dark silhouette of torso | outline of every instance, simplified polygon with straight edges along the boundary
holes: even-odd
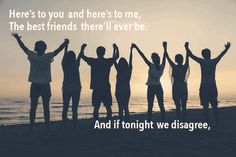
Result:
[[[113,59],[99,58],[94,58],[90,60],[88,64],[91,66],[91,79],[90,88],[96,90],[103,91],[110,90],[110,83],[109,81],[110,69],[113,64]]]

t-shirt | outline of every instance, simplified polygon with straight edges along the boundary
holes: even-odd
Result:
[[[216,59],[201,59],[199,62],[199,63],[201,67],[201,83],[204,84],[215,84],[216,82],[215,77],[216,67],[217,63],[218,63]]]
[[[104,59],[93,58],[89,58],[87,61],[87,62],[91,67],[91,77],[90,88],[93,89],[101,91],[105,91],[110,90],[110,83],[109,81],[110,69],[114,62],[114,59],[112,58],[107,59],[103,58]]]
[[[160,78],[162,75],[164,70],[164,66],[162,65],[161,65],[159,70],[157,70],[157,69],[153,63],[149,66],[148,77],[148,79],[146,83],[146,85],[161,85]]]
[[[33,51],[27,50],[28,59],[30,62],[30,71],[28,81],[34,83],[45,84],[51,82],[51,64],[53,61],[54,53],[47,53],[40,56],[37,53]]]

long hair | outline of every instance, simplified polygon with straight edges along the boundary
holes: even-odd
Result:
[[[122,59],[121,57],[118,63],[118,72],[121,73],[122,73],[128,70],[128,63],[126,59],[122,57]]]
[[[67,66],[71,66],[75,65],[76,60],[76,56],[74,52],[73,51],[69,51],[65,54],[64,59],[64,65]]]

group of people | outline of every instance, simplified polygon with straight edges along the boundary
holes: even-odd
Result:
[[[211,51],[208,49],[202,49],[202,58],[195,56],[189,48],[189,43],[185,42],[186,58],[184,63],[183,55],[177,54],[174,61],[169,57],[167,47],[167,42],[163,42],[164,54],[162,60],[162,62],[157,52],[152,53],[151,60],[148,59],[136,44],[132,43],[130,50],[129,62],[123,57],[119,58],[119,49],[117,45],[113,43],[113,56],[110,58],[104,58],[106,49],[104,47],[100,46],[96,48],[97,58],[92,58],[85,55],[84,51],[87,45],[83,44],[77,57],[74,51],[68,51],[69,40],[67,39],[54,51],[46,54],[47,44],[43,41],[37,41],[35,44],[34,51],[29,50],[22,41],[20,36],[16,33],[12,33],[12,36],[15,37],[19,45],[28,57],[30,64],[29,82],[31,82],[30,93],[31,102],[30,111],[30,126],[33,130],[37,106],[39,97],[42,97],[44,111],[45,123],[47,127],[49,126],[50,116],[49,106],[51,94],[50,84],[51,80],[51,63],[53,62],[53,58],[64,49],[64,55],[61,63],[64,75],[62,90],[63,105],[62,118],[64,126],[66,127],[68,119],[67,114],[70,102],[72,99],[73,125],[76,129],[76,125],[78,114],[77,112],[80,99],[81,87],[80,75],[79,68],[81,59],[85,61],[91,68],[91,78],[90,87],[92,91],[93,118],[98,121],[99,117],[99,109],[102,102],[106,108],[107,114],[107,119],[112,119],[112,101],[111,86],[109,81],[110,69],[114,65],[117,72],[117,77],[115,93],[119,109],[119,118],[122,120],[128,120],[129,116],[129,101],[131,92],[130,87],[130,83],[132,72],[132,66],[133,50],[135,49],[149,68],[148,75],[148,79],[146,83],[147,87],[147,93],[148,109],[147,114],[149,122],[152,120],[153,104],[156,95],[161,115],[161,121],[165,121],[165,111],[163,95],[163,89],[160,80],[165,68],[166,58],[171,67],[172,95],[176,108],[176,119],[186,121],[186,106],[188,97],[187,80],[189,73],[189,57],[201,65],[201,70],[200,100],[203,107],[205,120],[208,121],[208,117],[209,103],[212,107],[214,112],[214,119],[217,124],[218,120],[218,106],[217,95],[218,95],[215,77],[216,66],[221,59],[227,52],[231,45],[229,42],[225,45],[225,49],[223,51],[218,57],[211,59]]]

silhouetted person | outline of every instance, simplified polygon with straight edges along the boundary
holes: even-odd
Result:
[[[102,102],[106,108],[107,112],[107,119],[111,119],[112,115],[112,108],[111,110],[112,102],[112,97],[110,87],[109,77],[110,73],[110,69],[111,67],[119,57],[119,53],[118,51],[114,51],[113,56],[112,58],[104,58],[105,52],[105,48],[101,46],[99,46],[96,51],[97,55],[98,58],[91,58],[84,55],[84,51],[81,51],[81,57],[91,68],[91,79],[90,88],[93,90],[92,95],[92,104],[94,108],[93,115],[94,120],[97,120],[99,117],[99,109]],[[113,48],[115,49],[116,48],[115,44],[113,44]]]
[[[72,98],[72,111],[73,127],[76,128],[76,126],[78,115],[77,111],[80,99],[81,87],[80,74],[79,69],[81,57],[79,54],[77,58],[76,59],[76,55],[74,51],[68,51],[68,46],[65,47],[65,52],[62,61],[62,68],[64,73],[64,77],[62,89],[63,93],[63,104],[62,119],[64,124],[64,128],[66,127],[67,121],[68,120],[67,115],[68,110],[70,101]],[[85,46],[86,48],[86,43],[81,46],[81,51],[84,51]]]
[[[35,120],[37,105],[38,105],[38,100],[41,95],[42,98],[44,111],[44,115],[45,121],[47,128],[49,127],[50,115],[49,104],[51,96],[50,81],[51,83],[51,63],[53,62],[53,58],[60,52],[63,50],[66,45],[70,42],[66,38],[65,41],[54,51],[49,53],[45,53],[47,46],[45,42],[43,41],[37,41],[35,44],[34,51],[29,50],[24,44],[21,39],[21,35],[20,37],[17,33],[12,33],[12,34],[16,39],[19,45],[28,57],[28,59],[30,62],[30,70],[29,77],[28,81],[31,82],[30,95],[31,100],[30,115],[30,125],[31,129],[33,129]]]
[[[213,59],[211,59],[211,51],[207,48],[202,50],[202,54],[203,58],[200,58],[192,54],[192,52],[188,49],[189,56],[194,60],[200,64],[201,68],[201,76],[200,95],[200,100],[204,110],[204,116],[206,121],[208,122],[208,117],[209,103],[210,103],[213,109],[214,115],[214,119],[217,125],[218,121],[218,99],[217,101],[218,94],[215,77],[216,67],[218,63],[228,50],[230,48],[231,44],[229,42],[225,45],[225,49],[220,55]]]
[[[138,48],[136,44],[133,44],[134,48],[136,48],[138,52],[148,66],[149,67],[148,78],[146,84],[148,87],[147,93],[148,105],[148,120],[151,121],[152,119],[152,113],[154,98],[156,96],[158,101],[159,109],[160,107],[161,116],[161,120],[164,121],[165,119],[165,112],[163,96],[163,91],[160,79],[163,73],[165,65],[166,59],[165,55],[163,55],[162,63],[160,65],[160,58],[158,54],[154,52],[151,56],[152,60],[152,62],[149,61],[145,56],[142,51]]]
[[[183,57],[181,54],[177,54],[175,57],[175,61],[177,64],[174,63],[170,58],[167,51],[167,42],[163,42],[163,44],[167,59],[171,67],[172,71],[171,77],[172,81],[172,97],[174,101],[176,108],[176,118],[180,120],[181,118],[184,122],[186,118],[186,105],[188,97],[187,80],[188,75],[189,77],[189,57],[187,51],[189,43],[187,42],[185,43],[186,53],[186,60],[184,64],[183,63]]]
[[[115,93],[119,109],[119,117],[122,121],[123,119],[123,112],[125,112],[125,119],[128,120],[129,116],[129,110],[128,108],[130,96],[131,91],[130,90],[130,82],[132,71],[132,54],[133,44],[130,49],[130,51],[129,64],[124,57],[120,58],[118,64],[115,61],[115,67],[117,71],[117,74],[116,79],[117,77],[116,88]],[[117,47],[113,50],[115,51],[119,51],[118,47]]]

